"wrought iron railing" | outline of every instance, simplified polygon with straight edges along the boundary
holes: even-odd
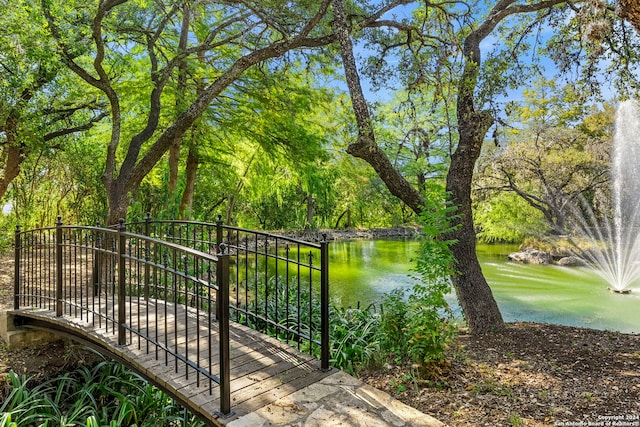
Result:
[[[148,214],[145,220],[127,223],[127,228],[137,233],[189,247],[205,253],[217,253],[219,243],[225,245],[230,258],[230,313],[233,320],[274,336],[320,359],[322,369],[329,369],[329,292],[328,269],[328,243],[325,235],[320,242],[315,243],[284,236],[225,225],[219,215],[217,223],[171,220],[154,220]]]
[[[230,414],[229,319],[275,336],[321,359],[321,369],[329,370],[329,323],[328,244],[325,237],[320,243],[311,243],[288,237],[223,225],[220,218],[215,224],[185,221],[154,221],[148,215],[145,220],[108,228],[63,225],[59,217],[56,226],[24,231],[17,228],[15,238],[15,309],[36,308],[50,311],[56,315],[75,318],[114,337],[118,345],[135,345],[188,376],[195,374],[197,385],[208,380],[210,394],[214,383],[220,384],[220,413]],[[197,323],[194,329],[178,326],[188,324],[191,318]]]
[[[118,345],[135,345],[175,368],[186,376],[196,375],[196,385],[207,382],[211,394],[214,382],[220,385],[220,413],[230,414],[229,317],[229,254],[222,251],[222,245],[217,245],[214,251],[204,251],[151,237],[126,231],[124,221],[116,228],[64,226],[59,219],[55,227],[24,231],[16,230],[15,243],[15,309],[36,308],[52,311],[57,316],[73,317],[114,337]],[[181,326],[194,323],[196,328]]]

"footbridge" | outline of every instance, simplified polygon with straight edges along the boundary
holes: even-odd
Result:
[[[211,425],[223,425],[230,419],[251,412],[329,375],[329,310],[327,241],[311,242],[224,225],[220,219],[215,223],[152,220],[148,215],[144,221],[126,223],[122,220],[116,227],[64,225],[59,218],[56,226],[23,231],[17,228],[15,238],[15,293],[13,310],[9,313],[17,326],[48,331],[80,341],[125,364],[156,385]]]

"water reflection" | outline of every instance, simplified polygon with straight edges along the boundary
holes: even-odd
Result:
[[[382,295],[398,287],[409,287],[417,282],[408,275],[412,272],[415,253],[419,246],[418,242],[410,240],[350,240],[330,243],[330,275],[331,297],[336,305],[347,306],[355,306],[359,303],[366,305],[380,301]]]
[[[629,295],[620,295],[609,292],[603,280],[585,268],[517,264],[507,260],[506,255],[515,247],[479,245],[478,254],[485,276],[491,287],[506,321],[532,321],[615,330],[625,332],[640,332],[640,289],[636,289]],[[345,306],[354,306],[359,302],[366,304],[379,301],[382,295],[397,287],[412,287],[417,281],[409,276],[414,266],[413,261],[420,243],[410,240],[355,240],[331,243],[330,278],[332,297],[335,303]],[[455,305],[455,297],[451,295],[449,301]]]

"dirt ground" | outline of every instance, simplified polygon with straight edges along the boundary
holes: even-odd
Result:
[[[429,414],[452,426],[640,426],[640,336],[554,325],[527,323],[509,324],[504,332],[480,336],[460,335],[457,348],[451,351],[449,368],[429,381],[417,380],[409,368],[388,368],[367,374],[364,378],[369,384],[386,391],[400,400]]]
[[[438,375],[426,380],[418,379],[410,367],[389,367],[362,374],[362,378],[371,385],[384,390],[407,404],[430,414],[451,426],[640,426],[640,336],[570,327],[529,323],[508,324],[504,332],[475,337],[462,333],[450,353],[447,364]],[[10,370],[40,379],[56,375],[82,363],[91,363],[95,355],[67,342],[60,342],[51,345],[19,351],[10,351],[0,344],[0,375]],[[0,257],[0,305],[11,305],[13,288],[13,263],[11,258]]]
[[[81,364],[91,364],[100,358],[95,353],[69,341],[60,341],[44,346],[29,348],[18,351],[9,351],[0,339],[0,376],[12,370],[18,374],[30,377],[34,383],[70,370]],[[13,299],[13,271],[14,265],[12,256],[1,255],[0,260],[0,308],[11,307]],[[6,390],[4,384],[0,389],[0,401]]]

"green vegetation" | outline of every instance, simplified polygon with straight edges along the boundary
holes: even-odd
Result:
[[[583,202],[597,219],[610,214],[609,167],[614,114],[612,106],[606,103],[601,107],[585,107],[571,86],[557,87],[553,81],[538,81],[533,89],[524,91],[524,102],[511,104],[510,114],[518,125],[504,134],[504,145],[489,151],[480,162],[480,172],[475,184],[476,196],[475,217],[480,239],[486,242],[520,242],[527,237],[538,237],[550,232],[557,234],[569,234],[572,230],[573,208]]]
[[[445,352],[455,338],[456,329],[445,307],[439,311],[436,307],[424,304],[433,301],[438,301],[443,295],[437,290],[419,287],[407,295],[399,290],[387,294],[378,308],[372,304],[364,309],[334,309],[331,325],[331,364],[350,373],[356,373],[362,369],[380,367],[390,363],[401,365],[407,364],[415,366],[419,377],[428,377],[431,369],[445,361]]]
[[[160,425],[174,425],[203,426],[206,425],[178,405],[164,393],[118,363],[110,361],[103,361],[91,368],[82,367],[59,377],[49,379],[39,384],[32,384],[30,379],[12,372],[7,375],[11,391],[0,407],[0,426],[5,427],[40,425],[104,427],[105,426],[141,426],[154,427]]]
[[[386,295],[379,307],[380,311],[376,313],[373,304],[363,311],[350,309],[339,312],[339,321],[332,321],[332,360],[335,366],[352,371],[357,368],[389,361],[399,364],[411,363],[417,366],[418,376],[428,376],[433,366],[444,362],[447,349],[455,337],[456,329],[453,323],[453,317],[445,297],[451,290],[450,276],[455,266],[450,246],[455,242],[445,238],[453,230],[451,208],[446,206],[445,193],[434,186],[425,198],[426,204],[421,218],[425,233],[417,259],[417,272],[422,280],[407,293],[402,289],[397,289]]]
[[[407,295],[389,294],[380,313],[337,310],[335,364],[353,369],[360,363],[391,355],[425,364],[440,358],[451,334],[444,295],[453,285],[472,333],[502,328],[503,321],[474,252],[477,237],[487,242],[511,242],[569,230],[563,200],[582,198],[598,216],[607,212],[607,178],[613,108],[601,86],[616,93],[612,103],[639,95],[640,37],[606,2],[567,3],[563,0],[461,3],[318,1],[313,0],[244,2],[166,0],[40,1],[5,0],[0,26],[0,165],[0,248],[10,248],[16,224],[28,228],[53,225],[59,214],[65,223],[114,224],[122,217],[184,218],[211,221],[222,212],[226,223],[251,228],[299,230],[351,227],[383,227],[422,222],[427,234],[416,270],[424,282]],[[523,91],[523,103],[512,102]]]
[[[154,218],[184,218],[209,221],[222,212],[226,223],[250,228],[295,229],[395,226],[419,221],[430,185],[444,183],[457,226],[450,231],[456,263],[452,281],[472,330],[502,327],[499,310],[473,256],[477,228],[486,241],[513,241],[530,232],[541,233],[539,214],[524,224],[517,215],[507,220],[519,227],[502,226],[499,216],[521,211],[499,193],[512,191],[543,215],[547,228],[563,230],[563,213],[555,195],[581,195],[599,210],[602,199],[602,165],[607,163],[609,115],[601,88],[604,80],[622,100],[638,95],[640,39],[631,26],[601,1],[572,5],[562,0],[494,3],[356,2],[348,0],[235,2],[205,1],[41,1],[5,0],[0,41],[0,194],[5,218],[0,221],[0,245],[8,246],[15,224],[27,228],[52,225],[59,214],[65,223],[114,224],[121,218],[151,212]],[[495,166],[480,181],[474,177],[487,164]],[[534,158],[540,160],[532,170],[521,161]],[[524,106],[513,102],[524,89]],[[473,202],[481,214],[474,224]],[[491,141],[501,149],[489,152]]]

